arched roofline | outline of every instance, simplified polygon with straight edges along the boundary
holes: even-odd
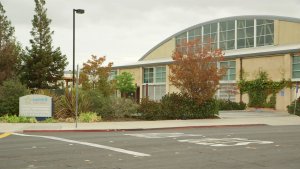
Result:
[[[283,16],[267,15],[245,15],[241,16],[234,16],[222,18],[212,20],[197,24],[187,28],[172,35],[161,42],[152,48],[145,54],[139,59],[139,61],[143,60],[143,59],[156,49],[173,38],[183,33],[198,27],[213,23],[223,22],[226,21],[244,19],[262,19],[275,20],[286,21],[291,22],[300,23],[300,19],[299,18],[287,17]]]

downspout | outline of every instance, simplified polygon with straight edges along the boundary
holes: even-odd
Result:
[[[243,62],[242,58],[238,58],[240,59],[240,73],[239,77],[240,75],[239,80],[241,80],[243,79]],[[242,98],[242,94],[240,91],[240,102],[243,102]]]

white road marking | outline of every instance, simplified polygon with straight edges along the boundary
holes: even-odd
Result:
[[[119,148],[112,147],[98,144],[90,143],[86,142],[82,142],[73,140],[67,139],[51,136],[34,135],[30,135],[17,133],[11,133],[14,135],[20,136],[31,137],[44,138],[54,140],[66,142],[70,143],[84,145],[99,148],[109,150],[126,154],[128,154],[136,156],[144,157],[151,156],[150,154],[146,154],[132,151]]]
[[[138,134],[123,134],[125,135],[137,137],[146,138],[170,138],[185,137],[192,137],[203,136],[201,135],[190,134],[178,133],[142,133]]]
[[[216,147],[236,146],[240,146],[252,144],[271,144],[275,142],[270,141],[252,140],[250,140],[246,138],[220,138],[222,139],[216,138],[205,138],[203,139],[194,139],[180,140],[177,141],[181,142],[185,142],[197,144],[202,145],[206,145]]]

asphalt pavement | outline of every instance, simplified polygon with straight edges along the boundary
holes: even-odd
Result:
[[[296,126],[250,126],[228,127],[204,128],[183,128],[155,130],[129,131],[107,132],[40,132],[12,133],[6,137],[0,138],[0,169],[63,169],[67,168],[84,169],[187,169],[203,168],[216,169],[300,169],[300,125]]]

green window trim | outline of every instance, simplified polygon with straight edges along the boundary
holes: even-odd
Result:
[[[300,77],[300,56],[293,56],[292,59],[292,79],[299,79]]]
[[[159,66],[157,67],[152,67],[144,68],[143,79],[143,84],[158,84],[165,83],[166,81],[166,66]]]

